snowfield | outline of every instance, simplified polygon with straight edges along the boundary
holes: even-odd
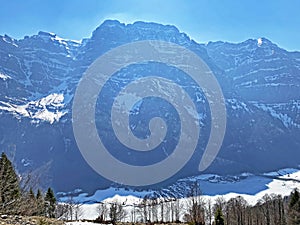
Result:
[[[64,95],[62,94],[53,93],[45,97],[38,99],[34,101],[30,101],[24,104],[12,104],[14,103],[0,101],[0,109],[11,113],[17,118],[26,117],[32,119],[32,122],[38,123],[39,121],[43,121],[48,122],[52,124],[59,121],[67,112],[67,110],[64,110]]]

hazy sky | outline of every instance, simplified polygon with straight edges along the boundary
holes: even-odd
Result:
[[[26,35],[32,35],[41,30],[46,31],[53,32],[64,38],[73,39],[80,39],[91,36],[92,31],[106,19],[117,19],[122,22],[129,23],[139,20],[156,22],[175,25],[183,32],[187,33],[192,38],[201,43],[211,41],[220,40],[234,42],[239,42],[251,38],[266,37],[280,46],[289,50],[300,50],[300,0],[262,0],[258,1],[252,0],[140,0],[31,0],[0,0],[0,35],[7,34],[17,39],[22,38]]]

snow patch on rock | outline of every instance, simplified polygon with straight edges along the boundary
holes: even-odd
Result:
[[[6,111],[12,113],[16,118],[20,119],[23,117],[31,118],[33,123],[38,123],[41,121],[49,122],[51,124],[60,120],[68,111],[64,109],[64,95],[55,93],[34,101],[30,101],[24,104],[18,104],[7,102],[0,101],[0,110]]]
[[[11,77],[7,75],[0,73],[0,79],[4,80],[5,81],[9,79],[11,79]]]
[[[266,104],[254,102],[252,102],[254,106],[268,113],[273,117],[281,121],[283,125],[287,128],[292,127],[300,128],[300,124],[296,123],[288,114],[280,112],[277,112],[275,109],[276,105],[272,104]],[[297,104],[296,106],[298,106]]]

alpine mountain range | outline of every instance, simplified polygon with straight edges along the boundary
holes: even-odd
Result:
[[[72,131],[72,101],[77,86],[82,76],[91,63],[106,52],[123,44],[144,40],[159,40],[175,43],[192,51],[204,60],[216,76],[225,97],[227,114],[227,125],[225,137],[220,152],[213,163],[204,173],[227,175],[239,174],[245,172],[257,174],[289,167],[297,168],[300,162],[300,52],[290,52],[276,45],[266,38],[250,39],[240,43],[214,42],[199,44],[173,26],[154,23],[138,22],[126,25],[114,20],[107,20],[96,29],[90,38],[77,41],[63,39],[52,33],[43,32],[17,40],[5,35],[0,37],[0,150],[6,152],[15,165],[20,174],[31,173],[43,186],[52,185],[56,191],[70,191],[79,188],[89,192],[111,186],[112,182],[105,179],[96,173],[85,161],[79,151]],[[169,180],[159,185],[164,186],[182,178],[199,174],[198,167],[210,129],[210,115],[204,95],[200,93],[201,111],[201,143],[192,158],[182,170]],[[180,75],[180,71],[175,71],[162,65],[149,63],[132,69],[137,73],[146,73],[150,71],[168,73],[173,76]],[[133,110],[142,111],[133,115],[132,122],[138,124],[143,114],[148,121],[146,113],[155,111],[157,106],[164,103],[151,104],[146,102],[143,106],[137,106]],[[131,160],[133,164],[143,164],[144,158],[128,158],[127,154],[114,152],[114,156],[126,161]],[[137,136],[144,135],[143,127],[136,131]],[[156,161],[164,156],[157,154],[151,160]],[[176,117],[169,122],[176,128]],[[108,140],[108,145],[114,145],[114,138]],[[123,79],[113,81],[122,86]],[[107,137],[111,136],[110,129],[107,129]],[[176,137],[171,144],[176,144]],[[130,73],[125,69],[122,73]],[[105,105],[100,99],[99,104]],[[173,137],[172,131],[168,136]],[[149,117],[156,115],[150,113]],[[165,111],[169,112],[168,106]]]

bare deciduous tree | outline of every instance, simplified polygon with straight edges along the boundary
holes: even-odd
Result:
[[[195,182],[191,185],[190,190],[190,191],[187,202],[187,211],[185,215],[185,220],[188,222],[190,222],[197,225],[204,225],[205,223],[205,203],[201,195],[201,191],[198,182]]]
[[[109,214],[111,220],[113,224],[117,224],[115,223],[118,222],[125,218],[127,214],[125,208],[124,210],[124,206],[120,203],[116,201],[112,203],[110,203]]]
[[[206,219],[209,225],[212,225],[213,213],[213,207],[211,199],[209,199],[207,200],[206,209]]]
[[[59,208],[56,213],[60,215],[59,217],[65,220],[79,220],[82,215],[82,205],[84,204],[77,201],[72,197],[74,196],[70,196],[66,202],[62,204],[59,204]]]
[[[97,207],[96,209],[98,216],[98,218],[99,222],[103,222],[107,220],[107,218],[109,210],[106,203],[104,203],[100,202]]]

